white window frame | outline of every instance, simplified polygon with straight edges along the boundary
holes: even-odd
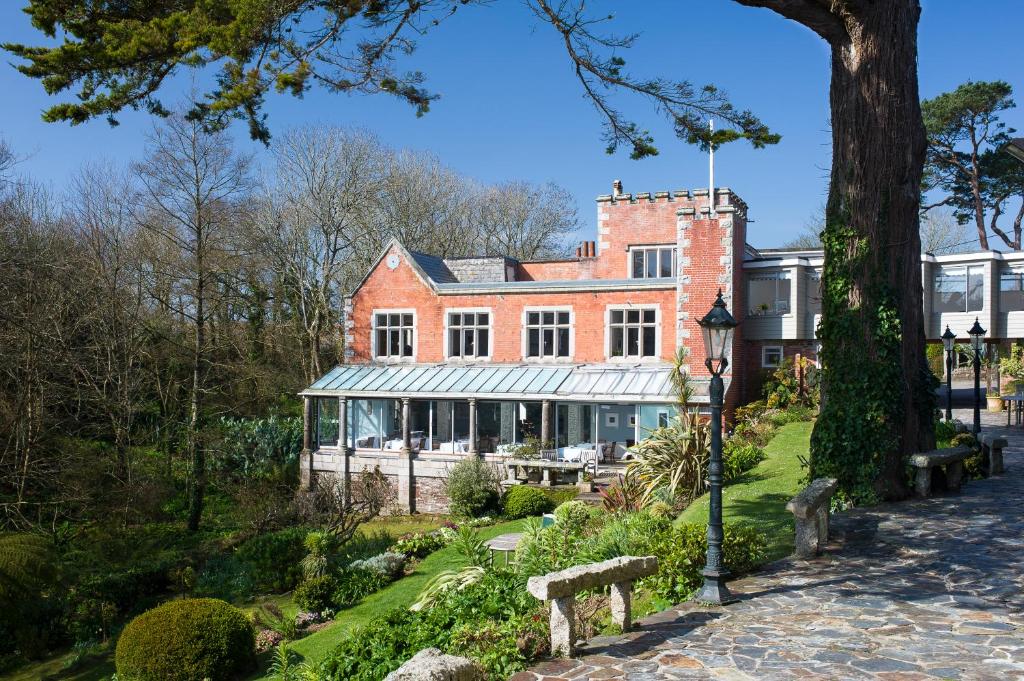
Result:
[[[443,343],[444,357],[446,361],[459,362],[488,361],[493,357],[495,339],[494,330],[494,316],[492,308],[486,307],[460,307],[456,308],[445,308],[443,322]],[[488,346],[486,355],[476,355],[468,357],[461,355],[452,357],[450,343],[450,315],[469,313],[475,314],[484,313],[488,315],[488,323],[486,327],[475,325],[469,328],[480,329],[485,328],[488,332]]]
[[[522,312],[521,337],[522,360],[532,363],[560,363],[571,362],[575,355],[575,324],[576,320],[573,306],[535,306],[525,307]],[[534,328],[552,328],[557,329],[565,326],[557,323],[557,316],[558,312],[569,312],[569,341],[568,356],[561,356],[557,355],[551,356],[529,356],[529,329]],[[539,326],[528,325],[529,313],[544,313],[553,311],[556,315],[556,323],[552,326],[543,324],[543,316]],[[541,348],[544,340],[541,336]]]
[[[658,259],[657,269],[658,275],[653,279],[672,279],[676,276],[678,264],[676,244],[652,244],[630,245],[627,249],[628,253],[627,262],[627,279],[652,279],[646,275],[648,260],[651,252],[656,252]],[[660,253],[664,250],[669,250],[671,253],[671,274],[667,277],[661,276],[661,268]],[[639,251],[644,251],[644,263],[643,275],[639,277],[635,276],[633,268],[633,262],[634,254]]]
[[[943,276],[950,277],[963,276],[965,284],[963,293],[964,297],[962,310],[948,310],[939,312],[939,314],[974,314],[984,312],[986,308],[985,304],[986,282],[986,273],[984,265],[972,264],[963,265],[941,266],[935,272],[932,279],[932,295],[934,296],[938,288],[938,279]],[[970,285],[972,276],[978,276],[979,271],[982,283],[982,306],[977,309],[971,309],[968,303],[970,298]]]
[[[794,303],[793,298],[796,285],[794,274],[789,268],[779,270],[754,270],[747,276],[746,287],[747,300],[751,301],[750,286],[755,281],[775,281],[774,307],[765,311],[750,309],[749,316],[756,317],[785,317],[794,314]],[[789,297],[785,299],[786,312],[778,312],[778,304],[782,301],[778,293],[778,281],[790,281]]]
[[[384,308],[371,310],[370,339],[371,355],[373,360],[388,363],[411,363],[416,361],[418,350],[418,315],[415,308]],[[377,342],[377,318],[379,314],[385,315],[396,314],[411,314],[413,318],[412,323],[412,355],[409,357],[379,356]]]
[[[662,321],[661,306],[657,304],[630,304],[610,304],[606,306],[604,318],[605,339],[604,343],[606,360],[610,362],[636,363],[641,362],[658,362],[661,356],[662,344]],[[625,311],[640,310],[643,319],[643,311],[653,310],[655,314],[654,328],[655,332],[655,354],[651,356],[631,356],[627,355],[619,356],[612,356],[611,352],[612,346],[612,327],[611,316],[613,311]],[[641,332],[640,344],[642,353],[642,334]],[[640,321],[641,328],[646,323]]]
[[[784,347],[780,345],[767,345],[762,347],[761,358],[761,367],[767,369],[776,369],[781,366],[785,358],[784,351]],[[779,358],[778,362],[773,364],[768,362],[768,355],[769,351],[778,352]]]

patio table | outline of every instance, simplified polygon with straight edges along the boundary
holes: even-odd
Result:
[[[491,552],[491,563],[494,564],[494,555],[497,553],[503,553],[505,557],[505,565],[508,566],[510,561],[509,555],[514,553],[523,536],[523,533],[508,533],[496,537],[485,542],[485,544]]]
[[[1015,414],[1015,424],[1019,426],[1022,421],[1022,414],[1024,414],[1024,395],[1008,395],[1001,396],[1001,400],[1006,403],[1007,415],[1007,426],[1011,426],[1011,414]]]

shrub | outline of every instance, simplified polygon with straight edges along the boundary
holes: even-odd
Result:
[[[338,581],[332,575],[324,575],[304,580],[294,591],[294,601],[301,609],[313,612],[322,612],[332,607],[335,590],[338,588]]]
[[[674,517],[675,513],[671,505],[664,501],[659,500],[652,503],[647,509],[652,516],[669,519]]]
[[[281,593],[294,589],[302,577],[301,562],[306,553],[304,542],[307,531],[299,527],[294,527],[254,537],[238,547],[235,556],[246,567],[253,579],[253,587],[258,590]]]
[[[473,456],[459,461],[450,471],[445,483],[446,492],[450,500],[450,510],[454,516],[469,518],[478,517],[493,509],[498,499],[498,480],[493,468],[480,458]]]
[[[322,681],[378,681],[425,647],[435,647],[450,654],[467,655],[483,664],[491,678],[505,678],[524,668],[530,660],[545,653],[547,617],[543,605],[527,593],[522,579],[517,573],[498,569],[484,574],[480,580],[462,589],[449,589],[439,596],[432,607],[414,612],[403,608],[393,610],[348,634],[331,653],[318,670]]]
[[[764,450],[755,444],[740,441],[731,439],[725,443],[723,450],[724,476],[726,481],[731,481],[753,468],[766,457]]]
[[[211,459],[211,468],[218,473],[248,479],[272,477],[296,481],[298,469],[298,460],[302,447],[302,419],[295,417],[282,417],[272,416],[267,418],[253,419],[240,419],[222,418],[218,427],[222,438],[215,456]]]
[[[416,533],[404,535],[392,546],[393,551],[417,558],[422,558],[437,550],[446,546],[454,537],[454,533],[450,535],[439,531],[428,533]]]
[[[633,448],[636,457],[628,463],[627,478],[635,479],[643,488],[643,504],[649,503],[660,489],[675,497],[695,498],[703,492],[708,459],[710,452],[710,424],[694,411],[684,409],[665,427],[657,428]]]
[[[393,552],[387,552],[365,559],[352,562],[349,566],[349,569],[356,570],[367,570],[378,574],[391,580],[393,580],[400,576],[404,567],[407,558],[405,554]]]
[[[938,420],[935,425],[935,434],[937,446],[942,447],[947,446],[950,442],[957,434],[956,427],[952,421]]]
[[[675,527],[672,531],[657,534],[656,545],[650,546],[650,552],[659,557],[659,570],[657,574],[645,581],[656,595],[671,602],[677,602],[687,599],[702,583],[702,572],[707,546],[705,525],[692,523]],[[751,527],[727,524],[724,528],[723,559],[726,567],[736,576],[751,570],[765,560],[767,544],[765,536]]]
[[[345,569],[334,582],[337,586],[330,595],[331,603],[338,609],[348,608],[357,603],[367,596],[379,590],[391,582],[391,578],[374,571],[363,569]]]
[[[197,679],[233,679],[251,670],[255,662],[255,632],[252,624],[244,614],[223,601],[212,599],[186,599],[168,602],[137,617],[126,626],[117,643],[115,657],[118,677],[132,681],[191,681]]]
[[[601,513],[599,510],[582,501],[572,500],[563,503],[555,508],[554,513],[557,522],[583,527],[587,525],[597,516]]]
[[[550,511],[554,508],[554,504],[541,490],[525,485],[517,485],[511,487],[505,495],[503,502],[504,512],[507,518],[516,519],[541,515]]]

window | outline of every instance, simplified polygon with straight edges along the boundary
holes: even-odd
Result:
[[[316,433],[318,446],[334,446],[338,445],[339,427],[339,400],[335,398],[328,398],[320,397],[315,399],[317,404],[316,419]]]
[[[821,314],[822,306],[821,270],[813,270],[807,272],[807,313],[811,315],[817,315]]]
[[[984,267],[976,266],[972,267],[955,267],[941,268],[935,276],[935,283],[933,293],[933,312],[940,313],[973,312],[982,310],[984,303],[983,295],[984,291]]]
[[[609,355],[613,357],[632,358],[653,357],[657,355],[656,343],[657,321],[657,311],[653,309],[611,309],[609,313]]]
[[[777,368],[781,366],[783,358],[783,348],[780,346],[766,346],[762,348],[762,368]]]
[[[670,278],[674,276],[675,270],[675,248],[662,246],[647,248],[631,248],[631,278]]]
[[[448,312],[448,358],[477,358],[489,356],[490,313],[486,312]]]
[[[754,273],[748,279],[748,298],[751,316],[778,316],[790,313],[791,284],[789,271],[777,271],[775,272]]]
[[[374,322],[375,344],[374,356],[378,358],[412,358],[414,353],[414,314],[410,312],[383,312],[374,314]]]
[[[1006,268],[1000,272],[999,306],[1000,312],[1020,311],[1024,310],[1024,269]]]
[[[668,428],[670,421],[670,417],[669,412],[659,411],[657,415],[658,423],[658,428]]]
[[[526,315],[526,341],[525,356],[529,358],[568,358],[571,354],[570,348],[571,314],[569,310],[551,310],[531,311],[527,310]]]

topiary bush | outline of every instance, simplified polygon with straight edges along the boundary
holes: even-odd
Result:
[[[244,613],[223,601],[212,599],[185,599],[168,602],[137,617],[126,626],[117,643],[115,657],[118,677],[125,681],[192,681],[198,679],[235,679],[252,670],[255,663],[255,633],[253,625]]]
[[[499,497],[498,490],[498,479],[494,469],[481,458],[473,456],[459,461],[450,471],[445,483],[446,492],[450,501],[450,512],[457,517],[474,518],[483,515],[495,508]]]
[[[505,495],[503,502],[505,516],[510,519],[516,519],[541,515],[549,512],[554,508],[554,504],[541,490],[525,485],[517,485],[510,488]]]

